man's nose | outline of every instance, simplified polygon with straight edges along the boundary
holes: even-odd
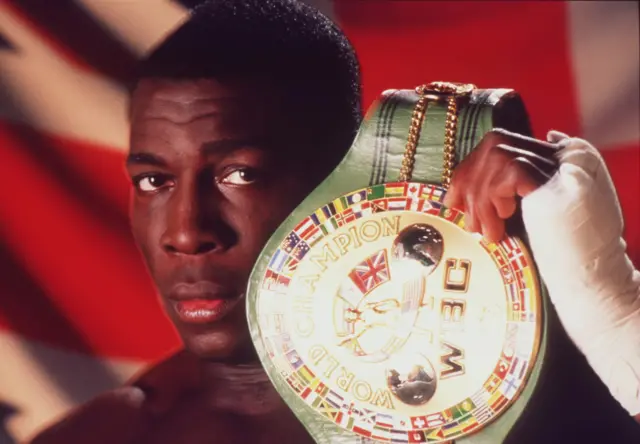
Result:
[[[199,255],[211,252],[222,252],[230,247],[232,230],[221,221],[219,209],[213,208],[212,197],[205,199],[199,198],[198,193],[185,189],[177,191],[170,199],[167,215],[167,227],[161,239],[162,247],[166,252],[189,255]]]

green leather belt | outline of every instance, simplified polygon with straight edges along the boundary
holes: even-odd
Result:
[[[248,290],[247,316],[252,337],[262,363],[278,392],[318,443],[411,442],[448,442],[481,444],[502,442],[523,412],[537,384],[547,349],[548,303],[542,287],[535,321],[537,333],[524,383],[508,405],[489,419],[481,421],[476,403],[462,402],[445,411],[447,423],[443,427],[423,420],[419,409],[428,410],[429,403],[416,397],[403,401],[401,392],[392,390],[393,395],[375,395],[370,386],[364,383],[354,388],[343,369],[343,380],[332,379],[340,362],[381,362],[375,365],[388,366],[384,359],[392,360],[392,352],[384,355],[366,352],[366,346],[348,344],[353,357],[338,353],[334,356],[322,347],[302,344],[310,327],[301,326],[293,311],[300,309],[300,301],[292,302],[307,284],[310,289],[309,309],[318,317],[326,305],[326,322],[316,322],[312,328],[327,335],[347,335],[357,330],[364,309],[347,308],[348,317],[337,319],[335,306],[330,308],[334,278],[300,284],[300,275],[306,251],[314,248],[322,254],[308,260],[335,276],[344,277],[340,269],[352,267],[351,280],[368,298],[377,298],[366,307],[373,307],[372,316],[387,313],[404,302],[378,298],[375,287],[389,281],[388,268],[367,281],[356,281],[358,264],[348,258],[337,264],[350,247],[361,245],[368,237],[383,236],[374,230],[391,230],[389,218],[384,221],[375,214],[376,202],[382,202],[391,216],[391,205],[406,205],[402,209],[431,206],[434,214],[456,223],[440,205],[441,195],[433,200],[410,200],[406,187],[401,198],[392,197],[401,167],[411,120],[419,95],[413,90],[391,90],[385,92],[369,111],[348,154],[329,176],[304,200],[272,236],[254,267]],[[474,90],[469,99],[459,102],[455,160],[459,162],[470,153],[488,131],[496,126],[522,133],[529,132],[528,120],[521,99],[512,90],[502,89]],[[429,102],[418,141],[411,183],[439,185],[443,174],[443,151],[447,111],[446,102]],[[363,412],[374,415],[377,410],[360,410],[359,426],[343,418],[352,413],[344,403],[349,394],[339,390],[349,388],[357,399],[369,398],[370,404],[388,408],[402,403],[410,418],[400,424],[382,421],[385,415],[377,411],[377,418],[367,422]],[[428,358],[421,369],[423,387],[439,371],[439,379],[461,370],[450,353],[441,359],[442,363],[429,364]],[[345,218],[363,209],[363,202],[371,202],[373,210],[369,226],[360,225],[360,237],[349,238]],[[367,252],[369,264],[390,263],[393,259],[387,253],[383,256],[372,249]],[[334,244],[322,246],[318,239],[339,233]],[[436,316],[453,316],[443,302]],[[375,331],[379,324],[372,324],[356,333],[360,335]],[[447,263],[445,272],[460,272],[460,266]],[[372,200],[380,189],[387,196],[386,200]],[[409,311],[400,315],[413,319],[419,315]],[[528,268],[535,278],[534,266],[529,256]],[[426,397],[433,396],[433,387],[421,393]],[[431,196],[442,192],[442,188],[432,187]],[[399,347],[408,347],[407,333]],[[509,314],[521,309],[509,304]],[[332,370],[328,367],[330,355],[335,362]],[[517,364],[512,362],[509,371],[513,374]],[[430,287],[434,279],[424,278]],[[417,310],[429,304],[421,302]],[[375,187],[390,182],[391,186]],[[335,250],[344,246],[342,254]],[[417,381],[413,371],[411,381]]]

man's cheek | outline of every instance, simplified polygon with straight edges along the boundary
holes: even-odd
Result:
[[[147,217],[147,215],[134,214],[132,226],[133,226],[133,234],[134,240],[138,247],[149,269],[153,272],[157,267],[157,262],[161,253],[161,247],[160,243],[161,229],[158,225],[158,218],[153,224],[153,218]]]

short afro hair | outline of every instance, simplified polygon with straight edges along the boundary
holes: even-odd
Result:
[[[284,95],[295,103],[295,113],[306,116],[305,125],[309,125],[310,137],[324,149],[328,149],[341,158],[352,142],[361,120],[360,83],[359,65],[354,50],[345,35],[334,23],[315,8],[295,0],[209,0],[192,7],[188,20],[164,40],[144,59],[140,62],[133,87],[143,78],[164,78],[179,80],[210,78],[220,80],[236,78],[249,75],[267,79]]]

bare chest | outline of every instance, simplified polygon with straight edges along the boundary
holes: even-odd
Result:
[[[264,415],[248,416],[213,410],[199,402],[192,402],[178,404],[167,413],[152,420],[139,440],[140,444],[291,444],[313,444],[312,440],[294,416],[286,409]]]

